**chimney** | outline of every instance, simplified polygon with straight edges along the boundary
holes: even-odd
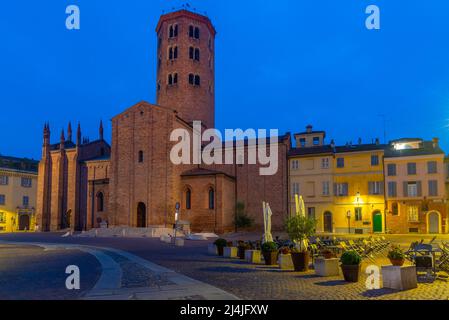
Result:
[[[436,137],[432,139],[433,147],[434,148],[438,148],[439,146],[439,138],[436,138]]]
[[[331,148],[335,148],[335,143],[334,139],[332,139],[330,144]]]
[[[376,138],[375,140],[375,144],[378,145],[380,145],[380,141],[379,138]]]
[[[309,133],[313,132],[312,131],[313,127],[312,125],[308,125],[306,128],[306,132]]]

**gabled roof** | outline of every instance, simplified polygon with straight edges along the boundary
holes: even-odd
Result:
[[[182,177],[204,176],[217,175],[225,175],[233,179],[235,179],[236,178],[232,176],[220,171],[208,169],[200,168],[194,168],[196,169],[188,170],[181,174]]]

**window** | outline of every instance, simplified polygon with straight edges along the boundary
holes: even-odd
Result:
[[[300,138],[299,142],[300,140],[300,145],[301,147],[305,147],[306,145],[306,139],[304,138]]]
[[[173,25],[170,25],[169,30],[169,38],[174,38],[178,36],[178,33],[179,29],[177,24]]]
[[[406,185],[407,196],[410,197],[417,197],[418,195],[418,184],[415,182],[407,182]]]
[[[168,85],[174,85],[178,83],[178,74],[176,73],[172,74],[169,74],[168,77]]]
[[[395,182],[388,182],[388,196],[391,197],[397,197],[397,183]]]
[[[9,177],[5,175],[1,175],[0,178],[0,185],[8,185],[9,179]]]
[[[329,181],[326,181],[322,182],[322,195],[325,196],[329,196],[330,194],[330,183]]]
[[[437,172],[437,162],[435,161],[429,161],[427,164],[428,174],[436,174]]]
[[[22,203],[22,204],[24,207],[28,207],[29,205],[29,197],[27,196],[23,196]]]
[[[32,179],[30,178],[21,178],[21,186],[25,188],[31,188],[32,186]]]
[[[178,58],[178,48],[176,45],[175,47],[171,47],[169,48],[169,52],[168,57],[169,55],[169,60],[174,60]]]
[[[197,27],[195,27],[194,34],[194,38],[196,39],[200,39],[200,29]]]
[[[383,183],[380,181],[376,181],[374,182],[368,182],[368,187],[370,196],[371,195],[379,195],[383,193]]]
[[[336,183],[335,186],[335,190],[334,194],[337,196],[341,197],[342,196],[348,196],[349,187],[348,183]]]
[[[355,210],[355,221],[362,221],[363,219],[362,212],[362,208],[360,207],[356,207]]]
[[[428,182],[429,192],[429,196],[434,196],[432,197],[438,196],[438,181],[436,180],[431,180],[429,181]]]
[[[399,206],[397,202],[393,202],[395,203],[392,203],[392,215],[396,215],[395,216],[399,215]]]
[[[102,192],[99,192],[97,195],[97,212],[103,212],[104,210],[104,196]]]
[[[311,219],[315,220],[315,207],[310,207],[306,210],[308,210],[308,218]]]
[[[328,169],[329,167],[330,161],[329,163],[329,158],[322,158],[321,161],[321,168],[324,169]]]
[[[293,199],[296,194],[299,195],[300,188],[299,183],[293,183],[292,186],[292,197]]]
[[[5,195],[0,194],[0,205],[5,205],[6,198]]]
[[[419,210],[418,206],[409,206],[407,211],[408,213],[408,221],[411,222],[419,222]]]
[[[0,223],[6,223],[6,214],[4,212],[0,212]]]
[[[215,193],[213,188],[210,188],[209,191],[209,208],[210,210],[215,209]]]
[[[139,163],[143,163],[144,159],[144,156],[143,151],[139,151],[138,156],[138,161]]]
[[[407,166],[407,174],[410,175],[416,175],[417,172],[416,167],[416,163],[408,163]]]
[[[378,166],[379,164],[379,156],[377,155],[372,155],[371,158],[371,166]]]
[[[201,83],[200,77],[201,76],[197,75],[195,77],[195,86],[200,86],[200,81]]]
[[[388,164],[387,167],[387,175],[390,176],[396,176],[396,164]]]
[[[194,75],[193,74],[189,74],[189,84],[194,85]]]
[[[344,158],[337,158],[337,168],[344,168],[345,164]]]
[[[299,160],[294,160],[291,162],[291,166],[292,170],[298,170],[299,168]]]
[[[191,191],[192,190],[188,189],[186,191],[185,197],[186,195],[186,209],[189,210],[191,209]]]
[[[191,38],[200,39],[200,29],[198,27],[190,26],[189,29],[189,37]]]
[[[320,138],[318,137],[313,137],[313,144],[314,146],[318,146],[320,143]]]
[[[189,50],[189,59],[193,60],[194,58],[195,52],[194,54],[195,49],[192,47],[190,47]]]
[[[195,49],[195,55],[194,60],[196,61],[200,61],[200,49],[196,48],[198,49]]]

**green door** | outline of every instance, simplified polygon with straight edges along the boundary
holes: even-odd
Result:
[[[382,215],[379,211],[373,213],[373,232],[376,233],[381,233],[383,228],[382,227]]]

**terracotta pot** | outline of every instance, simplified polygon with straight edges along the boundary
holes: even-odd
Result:
[[[272,252],[262,252],[264,259],[266,265],[273,265],[277,264],[278,252],[276,251]]]
[[[224,252],[224,248],[225,247],[217,246],[217,251],[219,256],[223,256]]]
[[[341,267],[345,281],[350,282],[358,282],[359,280],[359,276],[361,272],[361,264],[357,265],[341,265]]]
[[[400,267],[404,265],[405,261],[405,259],[390,259],[390,263],[391,262],[393,266],[398,266]]]
[[[291,253],[293,263],[295,271],[304,272],[308,271],[309,269],[309,252],[295,252]]]

